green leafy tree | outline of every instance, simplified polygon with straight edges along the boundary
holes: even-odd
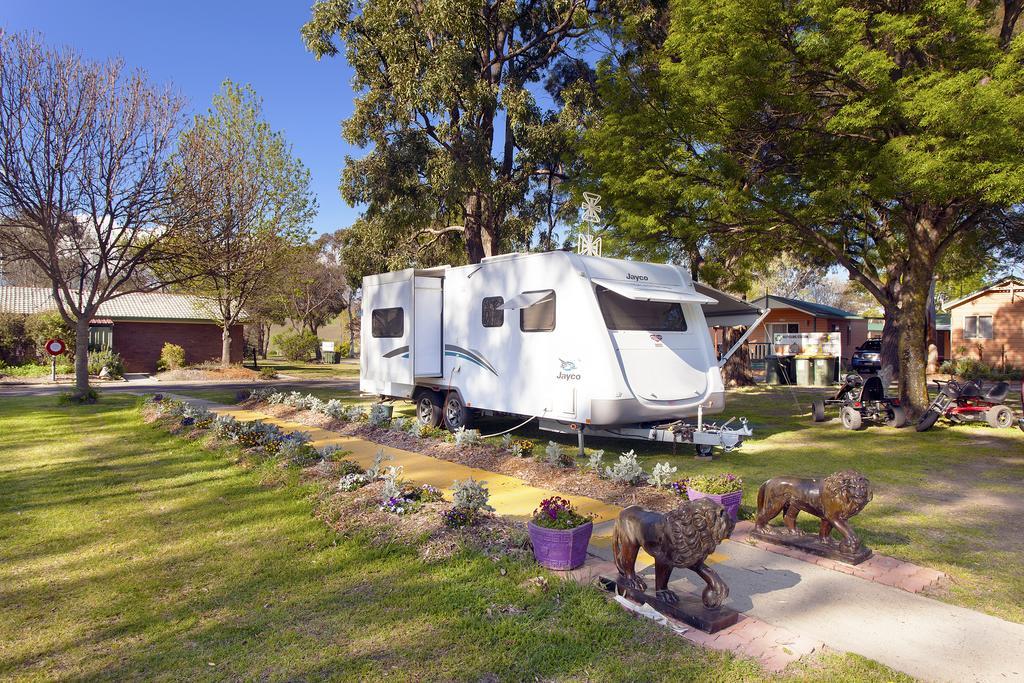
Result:
[[[226,81],[208,113],[196,116],[190,129],[183,133],[177,154],[172,158],[170,184],[173,206],[171,221],[175,228],[173,271],[189,276],[185,290],[209,299],[216,306],[223,330],[222,365],[230,364],[231,327],[242,321],[247,304],[274,278],[288,249],[309,239],[309,225],[318,210],[310,189],[310,174],[301,161],[294,157],[282,133],[273,131],[263,119],[262,103],[252,88]]]
[[[1016,16],[991,3],[888,2],[860,0],[774,2],[673,0],[665,45],[603,70],[599,88],[606,106],[589,136],[587,158],[614,203],[625,235],[670,229],[696,240],[702,234],[745,244],[748,250],[768,256],[788,244],[815,261],[838,263],[880,303],[898,349],[900,396],[914,412],[926,405],[926,316],[932,278],[948,251],[981,230],[997,235],[1020,224],[1016,207],[1024,198],[1023,73],[1024,40],[1012,37]]]
[[[362,159],[347,158],[341,185],[342,194],[351,204],[366,204],[366,228],[414,246],[433,246],[438,240],[455,241],[470,262],[528,243],[536,224],[538,207],[529,201],[532,184],[547,171],[544,161],[550,161],[550,140],[560,121],[539,107],[530,85],[550,76],[561,97],[572,95],[561,76],[573,69],[555,68],[589,31],[592,9],[586,0],[533,0],[426,3],[419,0],[322,0],[313,5],[313,17],[301,31],[307,45],[317,58],[339,54],[339,40],[354,71],[355,111],[342,125],[346,141],[372,150]]]

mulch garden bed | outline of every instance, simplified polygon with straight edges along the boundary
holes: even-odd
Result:
[[[283,419],[314,427],[362,438],[388,447],[416,452],[445,460],[518,478],[531,485],[555,490],[565,495],[582,495],[620,506],[639,505],[652,510],[668,511],[678,507],[679,499],[674,493],[647,485],[635,486],[603,479],[593,472],[580,467],[559,467],[535,460],[531,457],[518,457],[499,447],[492,445],[462,446],[437,438],[420,438],[406,432],[371,426],[364,422],[352,422],[334,419],[320,413],[284,405],[253,401],[245,401],[240,406]],[[606,456],[606,464],[612,464],[618,454]],[[543,449],[544,443],[537,443],[534,449]]]

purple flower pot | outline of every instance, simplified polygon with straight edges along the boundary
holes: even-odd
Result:
[[[687,487],[687,495],[690,501],[704,498],[708,498],[718,503],[724,507],[734,522],[738,521],[738,512],[742,499],[743,494],[742,490],[724,494],[712,494],[706,493]]]
[[[593,523],[589,522],[576,528],[564,530],[547,528],[536,526],[532,521],[528,523],[528,529],[536,560],[544,567],[555,570],[570,570],[582,565],[586,561],[587,550],[593,529]]]

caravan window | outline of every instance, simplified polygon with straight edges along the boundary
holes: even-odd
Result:
[[[520,308],[520,329],[524,332],[534,332],[551,331],[555,329],[555,313],[556,307],[555,294],[553,290],[542,290],[546,295],[543,299],[525,308]]]
[[[485,297],[482,301],[482,323],[483,327],[502,327],[504,323],[504,311],[500,308],[504,303],[503,297],[497,296],[495,297]]]
[[[598,285],[597,290],[598,302],[607,327],[611,330],[660,332],[680,332],[688,330],[682,308],[679,303],[632,300]]]
[[[372,337],[377,338],[400,338],[404,336],[404,310],[399,307],[395,308],[390,308],[374,309],[372,312],[372,323],[371,327]]]

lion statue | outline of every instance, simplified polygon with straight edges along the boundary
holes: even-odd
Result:
[[[721,505],[709,499],[700,499],[695,501],[683,501],[676,510],[665,513],[653,512],[634,505],[626,508],[620,514],[613,531],[613,555],[622,583],[640,591],[646,591],[647,585],[635,572],[635,562],[641,547],[655,559],[655,581],[656,597],[670,604],[678,603],[678,596],[667,587],[673,567],[685,567],[697,573],[707,584],[702,594],[703,603],[709,609],[717,609],[728,596],[728,587],[718,574],[704,564],[707,557],[714,551],[718,544],[732,533],[734,522]]]
[[[820,518],[819,542],[830,545],[837,543],[830,534],[834,527],[844,536],[839,548],[845,552],[856,552],[862,545],[847,521],[860,512],[872,500],[873,494],[869,480],[857,470],[847,470],[835,473],[825,478],[775,477],[763,483],[758,492],[755,531],[768,534],[775,533],[798,535],[802,534],[796,527],[798,512],[805,511]],[[784,515],[785,528],[777,531],[769,529],[768,525],[781,511]]]

